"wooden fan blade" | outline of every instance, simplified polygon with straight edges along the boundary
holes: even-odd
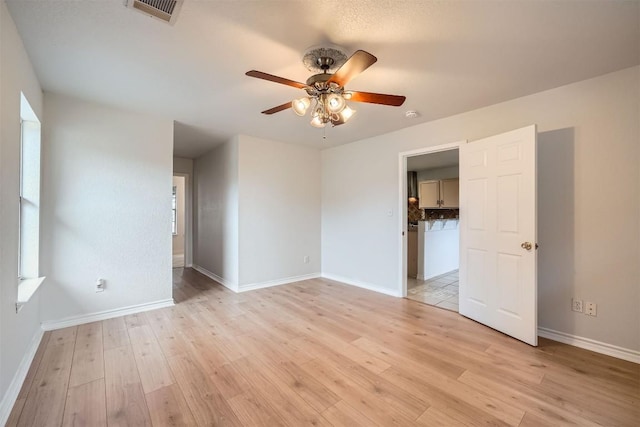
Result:
[[[303,89],[307,87],[305,84],[284,78],[273,75],[255,70],[251,70],[246,73],[247,76],[253,77],[270,81],[298,88]]]
[[[328,81],[336,83],[344,87],[347,83],[376,62],[378,58],[367,52],[362,50],[358,50],[338,69]]]
[[[282,111],[286,109],[291,108],[292,104],[292,102],[287,102],[287,103],[280,105],[264,111],[262,111],[262,114],[266,114],[269,115]]]
[[[350,91],[347,93],[351,93],[350,101],[369,103],[385,105],[394,106],[401,106],[407,98],[404,96],[392,95],[375,93],[363,92]]]

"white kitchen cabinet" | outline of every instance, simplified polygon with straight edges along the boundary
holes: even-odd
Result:
[[[459,181],[457,177],[452,179],[423,181],[419,183],[419,209],[440,208],[459,208]]]
[[[419,208],[423,209],[426,208],[439,208],[440,193],[439,186],[440,186],[439,181],[435,180],[436,181],[424,181],[419,183]]]
[[[459,181],[458,177],[453,179],[445,179],[440,181],[440,208],[459,208]]]

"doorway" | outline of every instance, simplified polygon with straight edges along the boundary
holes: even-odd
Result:
[[[171,214],[172,222],[172,264],[173,268],[184,267],[186,258],[186,217],[186,176],[173,175],[172,198],[172,210]]]
[[[459,224],[459,149],[456,147],[448,149],[406,156],[406,169],[407,195],[405,199],[407,236],[406,264],[407,268],[405,296],[409,299],[448,310],[458,312]]]
[[[457,143],[399,153],[399,213],[400,226],[399,249],[400,262],[399,295],[407,297],[408,210],[407,169],[408,159],[415,156],[455,149],[459,149],[459,197],[461,211],[458,218],[459,240],[459,313],[474,320],[534,346],[537,345],[537,250],[536,175],[536,124],[484,138],[470,144]]]

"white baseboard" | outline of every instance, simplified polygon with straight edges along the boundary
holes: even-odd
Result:
[[[225,287],[237,293],[238,291],[238,285],[227,280],[204,268],[198,265],[194,264],[193,263],[192,268],[197,271],[217,282],[221,284]]]
[[[321,277],[365,289],[380,293],[391,296],[398,297],[403,297],[397,290],[388,289],[377,286],[369,283],[353,280],[340,276],[328,273],[322,273]]]
[[[242,292],[264,288],[282,285],[290,283],[297,282],[305,280],[314,279],[320,277],[320,273],[314,273],[310,274],[290,277],[268,281],[244,285],[239,286],[238,292]]]
[[[136,305],[120,308],[98,312],[68,317],[58,320],[43,321],[41,325],[43,330],[47,331],[99,321],[121,316],[133,314],[172,306],[176,305],[173,299],[168,299]]]
[[[0,403],[0,425],[5,425],[9,417],[14,406],[28,372],[44,334],[44,330],[38,328],[28,348],[15,373],[11,382]]]
[[[286,284],[320,277],[319,273],[304,275],[290,277],[262,282],[258,282],[244,285],[238,285],[229,281],[206,269],[193,263],[192,268],[197,271],[237,293],[242,292]]]
[[[640,364],[640,351],[633,350],[594,340],[546,328],[540,327],[538,329],[538,336],[567,344],[617,358]]]

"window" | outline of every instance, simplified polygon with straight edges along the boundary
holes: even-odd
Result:
[[[40,206],[40,163],[41,141],[41,126],[37,117],[26,99],[22,93],[20,107],[21,129],[20,152],[20,184],[18,198],[19,212],[18,249],[18,279],[19,283],[18,296],[18,308],[28,300],[45,278],[39,276]]]
[[[177,221],[177,186],[173,186],[172,193],[172,233],[173,235],[177,235],[178,226]]]

